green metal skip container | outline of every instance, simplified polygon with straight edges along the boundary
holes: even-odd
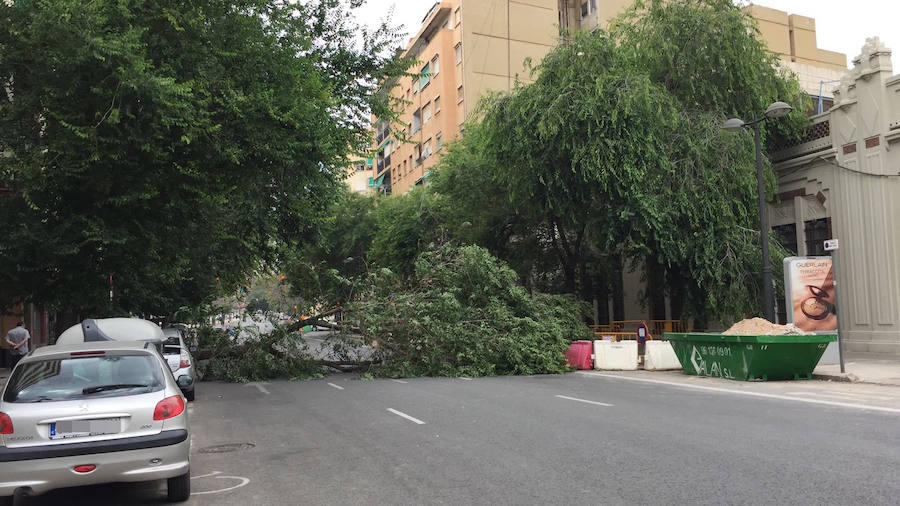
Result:
[[[754,381],[797,379],[810,379],[813,371],[829,343],[837,340],[837,334],[797,335],[729,335],[706,333],[665,333],[663,337],[671,343],[685,374],[718,377],[737,380]]]

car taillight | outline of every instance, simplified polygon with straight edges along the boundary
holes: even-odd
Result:
[[[165,420],[180,415],[184,410],[185,405],[183,398],[179,395],[175,395],[162,400],[155,407],[153,419],[156,420]]]
[[[183,350],[180,355],[180,363],[179,368],[186,368],[190,366],[190,363],[188,355]]]
[[[12,434],[14,430],[12,422],[10,417],[6,413],[0,412],[0,434]]]
[[[73,470],[78,473],[88,473],[96,469],[96,465],[90,464],[85,464],[83,465],[79,465],[74,467]]]

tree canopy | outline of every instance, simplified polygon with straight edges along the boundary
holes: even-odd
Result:
[[[468,124],[464,138],[451,148],[436,176],[435,191],[455,203],[457,215],[482,229],[471,233],[502,256],[511,243],[537,246],[529,261],[512,263],[528,270],[552,254],[559,275],[555,289],[574,292],[586,300],[617,290],[612,276],[630,263],[641,266],[656,296],[667,292],[683,304],[684,314],[700,317],[732,317],[759,311],[759,252],[753,141],[750,133],[729,133],[718,128],[725,116],[758,117],[769,103],[779,100],[792,104],[796,111],[784,121],[769,123],[783,135],[794,135],[804,125],[803,98],[795,79],[777,67],[777,60],[755,36],[759,33],[752,18],[727,0],[640,1],[611,24],[610,30],[576,34],[551,52],[535,67],[536,81],[485,99],[479,121]],[[499,224],[511,232],[501,245],[489,238]],[[485,207],[479,204],[499,195],[507,196],[507,204]],[[775,179],[768,169],[765,181],[771,196]],[[539,272],[519,272],[524,279],[536,279]],[[478,185],[459,185],[462,180],[478,181]]]
[[[0,301],[24,295],[50,307],[91,311],[165,314],[175,308],[209,299],[219,286],[232,288],[308,234],[341,185],[348,157],[367,148],[369,114],[389,117],[391,113],[376,92],[376,83],[401,74],[409,63],[394,57],[398,34],[386,26],[366,33],[349,21],[346,4],[337,0],[275,2],[268,0],[200,0],[195,2],[52,0],[18,0],[0,5],[0,179],[12,189],[12,197],[0,198]]]

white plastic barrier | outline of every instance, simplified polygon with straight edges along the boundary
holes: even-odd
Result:
[[[638,352],[637,341],[626,341],[616,342],[600,340],[594,340],[595,369],[600,370],[636,370],[638,367]]]
[[[649,340],[645,344],[644,367],[645,370],[660,370],[681,369],[682,367],[670,342],[665,341]]]

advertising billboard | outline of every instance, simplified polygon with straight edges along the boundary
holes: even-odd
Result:
[[[828,256],[818,256],[816,257],[789,257],[784,260],[786,309],[788,321],[802,330],[834,333],[837,329],[837,313],[832,258]]]

